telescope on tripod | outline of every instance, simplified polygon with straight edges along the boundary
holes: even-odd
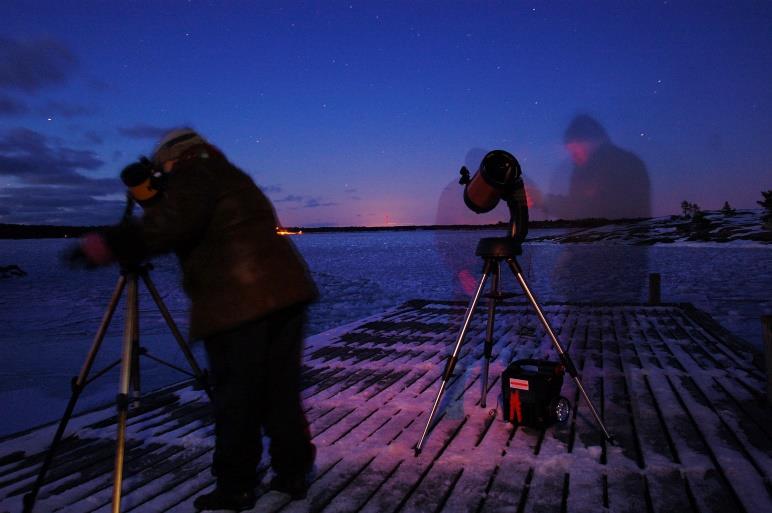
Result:
[[[24,497],[24,513],[31,513],[38,495],[81,393],[87,385],[113,368],[120,365],[119,391],[116,398],[117,418],[117,430],[112,503],[112,513],[120,513],[127,420],[131,404],[139,401],[140,387],[140,356],[145,356],[195,378],[199,386],[211,395],[206,374],[201,370],[149,275],[151,264],[138,264],[134,266],[122,268],[119,278],[79,375],[72,382],[72,393],[37,477],[30,491]],[[150,355],[139,341],[139,303],[138,284],[141,278],[177,342],[191,369],[192,373]],[[126,292],[124,325],[121,358],[89,377],[91,370],[108,328],[124,291]]]
[[[488,295],[488,306],[482,375],[482,390],[481,407],[485,408],[490,360],[492,356],[494,326],[496,305],[504,296],[500,289],[501,265],[502,261],[509,267],[551,341],[566,372],[570,375],[607,441],[614,443],[613,439],[583,385],[572,360],[559,341],[525,279],[516,257],[522,254],[522,245],[528,232],[528,207],[521,167],[514,155],[502,150],[494,150],[485,155],[475,175],[471,178],[467,168],[462,166],[460,184],[465,185],[463,199],[468,208],[477,213],[490,212],[502,199],[506,202],[510,215],[508,231],[505,237],[480,238],[475,254],[483,259],[483,271],[472,298],[465,312],[460,330],[452,352],[445,365],[439,389],[422,434],[414,449],[416,457],[420,454],[448,383],[452,376],[466,335],[487,281],[492,276],[492,282]]]
[[[120,513],[127,422],[130,409],[140,401],[140,357],[144,356],[194,378],[211,399],[211,393],[206,373],[202,371],[156,288],[149,274],[153,264],[145,262],[122,262],[119,278],[80,372],[71,382],[72,393],[35,481],[30,490],[23,498],[23,513],[32,513],[38,495],[81,393],[87,385],[117,366],[121,366],[118,393],[116,397],[117,428],[112,501],[112,513]],[[191,372],[151,355],[140,343],[139,332],[139,281],[144,283],[156,306],[164,319],[190,367]],[[91,371],[110,324],[124,292],[126,292],[123,336],[120,358],[91,376]],[[126,222],[131,215],[133,207],[133,198],[128,196],[122,222]]]

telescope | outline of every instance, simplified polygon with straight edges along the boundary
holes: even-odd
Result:
[[[45,482],[46,475],[53,462],[54,455],[63,439],[77,402],[86,385],[112,368],[120,365],[120,377],[119,392],[116,397],[118,434],[116,440],[116,452],[113,477],[112,513],[119,513],[121,509],[122,491],[126,445],[126,433],[129,409],[139,404],[140,388],[140,356],[144,356],[194,378],[211,398],[207,375],[199,366],[188,344],[183,337],[150,276],[151,264],[142,262],[141,251],[132,254],[128,251],[121,261],[121,273],[112,296],[79,375],[72,379],[70,398],[36,478],[29,492],[23,497],[23,513],[32,513],[39,492]],[[152,355],[140,344],[139,331],[139,282],[141,278],[188,362],[192,373]],[[121,173],[121,179],[128,189],[126,204],[120,224],[130,223],[134,202],[146,207],[162,191],[165,183],[165,175],[144,156],[139,161],[125,167]],[[94,364],[107,332],[110,323],[117,309],[124,291],[126,291],[123,341],[120,359],[90,376]],[[70,258],[84,258],[79,248]]]
[[[506,202],[510,213],[510,223],[508,237],[518,244],[524,242],[528,229],[528,208],[521,167],[516,158],[508,152],[503,150],[493,150],[484,156],[474,176],[470,178],[470,172],[465,166],[460,169],[461,178],[458,182],[465,186],[463,197],[465,205],[475,213],[481,214],[493,210],[502,199]]]
[[[159,191],[163,190],[165,183],[165,173],[145,157],[140,157],[139,161],[126,166],[122,171],[120,175],[122,181],[127,186],[130,198],[143,206],[153,199]]]
[[[516,256],[522,254],[522,244],[528,231],[528,208],[521,167],[513,155],[503,150],[495,150],[486,154],[474,176],[470,178],[470,171],[465,167],[461,167],[459,183],[465,186],[463,198],[467,207],[477,213],[488,213],[502,200],[506,202],[510,213],[509,231],[506,237],[484,237],[478,242],[476,253],[484,262],[482,275],[464,315],[461,327],[452,352],[446,362],[439,389],[420,439],[414,448],[415,457],[419,456],[441,402],[442,397],[451,378],[460,355],[460,350],[481,296],[488,299],[488,312],[483,349],[483,367],[481,371],[481,392],[480,406],[485,408],[488,391],[489,364],[493,356],[495,311],[497,303],[515,296],[500,290],[501,263],[509,267],[555,348],[560,360],[559,366],[550,362],[542,363],[542,367],[553,369],[564,369],[572,378],[606,439],[613,443],[613,439],[583,386],[574,363],[558,339],[525,278]],[[554,418],[563,421],[569,417],[570,405],[566,398],[552,402],[545,410]],[[482,294],[489,277],[493,279],[488,294]],[[558,385],[551,395],[559,393]],[[511,385],[506,380],[502,385]]]

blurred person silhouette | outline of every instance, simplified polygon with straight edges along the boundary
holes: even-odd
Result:
[[[303,335],[307,304],[315,299],[317,293],[303,260],[289,240],[276,233],[277,220],[272,204],[248,175],[230,163],[222,153],[192,129],[184,128],[171,131],[162,138],[152,156],[153,166],[164,173],[165,184],[153,197],[140,202],[144,211],[141,219],[83,237],[78,251],[91,265],[104,265],[116,260],[136,262],[160,253],[176,252],[183,274],[183,287],[191,300],[190,339],[203,339],[212,374],[215,439],[212,472],[216,477],[216,489],[195,499],[194,506],[200,510],[227,509],[238,510],[251,509],[256,501],[257,469],[262,453],[262,432],[270,439],[271,464],[276,474],[270,488],[290,494],[293,499],[305,497],[315,453],[300,397],[300,377]]]
[[[583,114],[574,118],[565,131],[564,144],[573,165],[566,195],[546,194],[542,200],[542,208],[549,217],[568,219],[605,218],[607,219],[646,218],[651,216],[651,188],[645,164],[634,154],[613,144],[602,125],[592,117]]]
[[[480,258],[475,256],[475,246],[479,238],[477,235],[471,236],[466,245],[466,238],[460,245],[460,238],[457,232],[446,230],[436,230],[435,235],[435,242],[440,259],[452,274],[451,289],[453,298],[458,299],[470,296],[474,293],[481,270]],[[493,224],[506,219],[506,207],[498,206],[493,211],[483,214],[476,214],[465,206],[463,200],[463,189],[457,176],[447,184],[440,194],[435,219],[435,225],[460,225]],[[482,148],[472,148],[466,154],[464,165],[471,170],[476,170],[488,151]]]
[[[647,169],[642,160],[634,154],[615,145],[599,122],[587,114],[575,116],[564,133],[564,143],[572,164],[566,193],[535,196],[546,217],[556,219],[584,219],[595,218],[616,219],[647,218],[651,216],[651,188]],[[610,300],[639,301],[647,279],[648,267],[648,250],[640,246],[604,246],[600,249],[596,246],[567,244],[563,247],[553,274],[552,285],[555,292],[570,301],[587,301],[589,292],[595,299]],[[597,283],[619,283],[619,288],[598,290]]]

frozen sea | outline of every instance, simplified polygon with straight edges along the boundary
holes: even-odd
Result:
[[[0,280],[0,436],[59,418],[70,395],[70,379],[79,372],[119,275],[115,267],[90,271],[70,269],[60,261],[60,253],[74,242],[60,239],[37,240],[0,240],[0,265],[18,264],[29,275]],[[643,247],[544,243],[526,243],[520,262],[535,293],[541,302],[556,301],[645,302],[648,272],[659,272],[662,277],[662,299],[666,302],[690,302],[714,316],[721,324],[756,347],[762,347],[760,315],[772,313],[772,247],[760,245],[680,244]],[[309,335],[391,308],[413,298],[465,299],[470,280],[479,279],[481,265],[474,252],[479,237],[501,235],[500,231],[431,231],[385,232],[305,234],[292,239],[305,258],[322,294],[320,300],[310,308]],[[185,361],[150,298],[143,292],[140,297],[142,345],[151,353],[185,368]],[[155,259],[152,278],[184,333],[187,326],[187,300],[179,288],[179,274],[174,256]],[[117,368],[87,386],[78,404],[80,409],[111,401],[117,391]],[[143,389],[155,388],[186,377],[144,358],[141,373]],[[121,314],[115,318],[101,349],[96,369],[118,358],[123,323]],[[503,269],[503,289],[516,291],[514,279]],[[200,345],[193,347],[202,364],[205,360]],[[548,232],[533,231],[534,237]]]

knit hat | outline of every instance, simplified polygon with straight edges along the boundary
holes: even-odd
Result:
[[[189,149],[197,145],[208,144],[206,140],[193,130],[189,128],[185,127],[172,130],[163,136],[153,153],[152,160],[157,164],[162,164],[165,162],[178,159],[184,153]]]
[[[564,140],[566,143],[574,141],[604,141],[608,139],[608,135],[603,127],[598,121],[591,117],[583,114],[576,117],[572,120],[564,135]]]

